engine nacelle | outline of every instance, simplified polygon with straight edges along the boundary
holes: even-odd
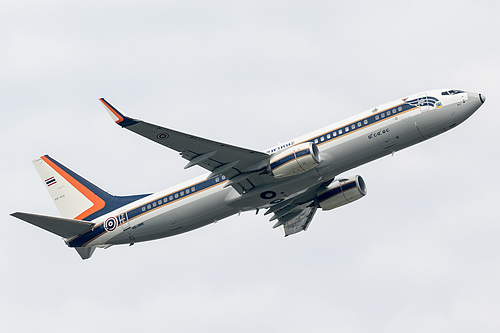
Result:
[[[313,142],[305,142],[300,144],[290,147],[272,156],[270,160],[270,169],[275,178],[283,178],[295,175],[309,170],[317,166],[321,161],[318,148]]]
[[[362,177],[358,175],[333,181],[323,192],[321,192],[317,195],[318,205],[324,210],[330,210],[339,207],[357,200],[365,196],[367,192],[366,185]]]

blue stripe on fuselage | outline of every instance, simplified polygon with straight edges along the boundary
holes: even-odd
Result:
[[[119,225],[132,220],[152,211],[181,200],[206,190],[214,186],[219,185],[227,181],[226,177],[222,175],[219,175],[170,193],[164,196],[158,197],[137,207],[131,209],[126,212],[128,219],[125,221],[120,221],[117,216],[115,216],[119,222]],[[95,226],[94,229],[67,241],[70,247],[78,247],[85,246],[92,241],[106,233],[103,222]]]

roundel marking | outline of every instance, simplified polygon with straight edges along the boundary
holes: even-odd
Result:
[[[276,196],[276,192],[270,191],[265,191],[260,194],[260,197],[263,199],[271,199],[275,197]]]
[[[163,140],[161,139],[166,139],[170,136],[169,135],[168,133],[160,133],[159,134],[158,133],[156,137],[158,137],[156,138]]]
[[[112,231],[116,228],[117,224],[117,219],[114,217],[110,217],[105,221],[104,226],[107,231]]]

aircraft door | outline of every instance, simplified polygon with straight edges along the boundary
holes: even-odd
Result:
[[[130,224],[128,220],[128,216],[126,211],[121,213],[120,213],[118,217],[119,223],[124,231],[129,229],[130,228]]]
[[[419,107],[421,112],[425,112],[431,109],[430,104],[431,106],[430,100],[428,100],[426,92],[417,96],[417,104]]]

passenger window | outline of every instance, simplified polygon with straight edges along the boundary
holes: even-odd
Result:
[[[154,207],[156,207],[156,202],[153,202],[152,205]]]
[[[390,116],[391,112],[389,111],[387,111],[386,114],[388,116]]]
[[[353,124],[351,127],[352,130],[353,128],[353,131],[356,127],[357,126]]]
[[[168,201],[166,197],[163,199],[164,204],[165,203],[167,203],[167,201]]]
[[[191,190],[193,192],[195,192],[195,187],[192,187]]]
[[[362,126],[362,123],[360,122],[358,122],[357,126],[360,127]]]
[[[181,191],[180,194],[181,197],[184,196],[184,191]]]
[[[402,111],[402,107],[400,107],[402,106],[398,107],[398,111],[402,112],[400,111]]]
[[[319,142],[318,139],[316,139],[313,141],[317,144]]]
[[[146,209],[146,207],[144,205],[142,208],[143,213]]]
[[[330,139],[331,138],[331,134],[327,134],[327,139]]]
[[[345,130],[346,134],[349,130],[349,127],[346,127]]]
[[[150,208],[151,210],[151,205],[149,203],[147,206],[148,211]]]
[[[322,142],[324,141],[324,137],[322,136],[320,139],[321,143]]]
[[[339,135],[343,134],[342,133],[342,130],[341,129],[338,131]]]
[[[368,120],[365,119],[364,122],[365,126],[366,125],[368,124]]]
[[[169,201],[172,201],[173,200],[173,196],[169,196]]]
[[[174,199],[175,197],[176,199],[179,197],[178,193],[175,193],[174,195]]]
[[[338,132],[333,132],[333,137],[336,137],[337,133]]]
[[[383,114],[382,112],[380,116],[382,117],[380,118],[382,118],[386,117],[385,116],[384,112]]]
[[[379,115],[376,115],[375,118],[375,120],[379,120],[380,119]]]
[[[190,190],[188,189],[186,189],[186,195],[190,193]]]
[[[396,112],[397,112],[395,108],[392,110],[393,115],[394,114],[396,114]]]

